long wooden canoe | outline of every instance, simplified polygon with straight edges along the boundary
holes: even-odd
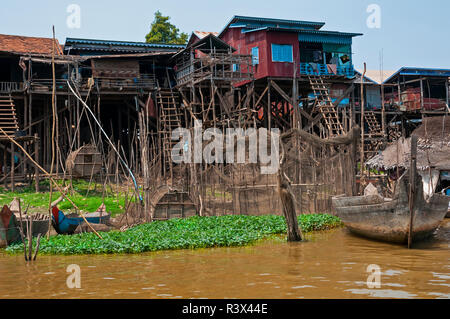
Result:
[[[52,224],[54,228],[58,234],[73,234],[78,226],[84,223],[84,219],[77,214],[72,214],[66,215],[60,210],[55,206],[52,209]],[[96,212],[92,213],[83,214],[88,222],[94,224],[105,224],[109,222],[110,218],[110,213],[100,212]]]
[[[405,173],[397,183],[396,190],[392,199],[387,199],[378,195],[347,197],[333,197],[332,201],[338,217],[342,220],[345,226],[353,233],[377,240],[399,243],[406,243],[408,239],[410,216],[408,197],[408,177]],[[413,241],[420,241],[432,235],[445,217],[447,213],[450,197],[439,194],[435,194],[430,198],[426,200],[423,194],[422,180],[418,175],[417,180],[416,192],[414,207],[413,233],[412,235]]]

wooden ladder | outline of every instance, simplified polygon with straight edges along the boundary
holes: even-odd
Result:
[[[19,130],[15,107],[14,102],[11,96],[0,95],[0,126],[5,132],[9,136],[14,136],[14,132]]]
[[[169,170],[171,178],[173,176],[173,164],[171,155],[172,147],[179,142],[171,140],[172,131],[181,126],[181,118],[182,114],[179,105],[179,96],[170,90],[159,90],[157,93],[157,101],[159,112],[160,130],[163,154],[164,159],[163,162],[163,166],[165,171]]]
[[[365,110],[364,115],[364,120],[368,125],[369,131],[366,135],[371,138],[383,137],[382,129],[378,121],[374,112],[369,110]],[[365,144],[364,148],[364,152],[365,160],[369,159],[375,155],[380,149],[383,143],[380,141],[374,140]]]
[[[344,132],[343,127],[341,123],[336,109],[331,99],[329,94],[329,90],[328,86],[324,83],[322,77],[313,75],[308,75],[311,87],[315,96],[317,100],[317,106],[322,115],[326,125],[329,131],[329,136],[331,137],[343,134]]]
[[[378,121],[374,112],[372,111],[367,111],[367,109],[364,113],[364,117],[366,122],[367,122],[369,130],[369,135],[372,136],[382,136],[382,130],[380,125]]]

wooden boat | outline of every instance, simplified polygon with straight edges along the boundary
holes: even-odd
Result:
[[[0,247],[6,247],[11,244],[22,241],[21,240],[19,228],[19,224],[15,216],[6,204],[5,204],[0,212]]]
[[[377,240],[399,243],[406,243],[408,239],[410,216],[408,197],[408,177],[406,172],[397,183],[396,190],[392,199],[387,199],[377,195],[349,197],[334,197],[332,201],[337,213],[347,228],[353,233]],[[412,237],[414,242],[427,238],[433,234],[447,214],[450,197],[440,194],[435,194],[429,199],[424,199],[422,181],[419,175],[417,177],[416,193],[414,205],[414,211],[413,230]]]
[[[23,214],[20,217],[20,199],[15,198],[10,202],[9,208],[13,213],[15,215],[16,219],[19,224],[19,226],[22,225],[22,229],[25,237],[27,236],[27,222],[29,223],[31,218],[33,220],[32,227],[32,236],[36,238],[39,234],[43,235],[47,233],[49,228],[49,218],[48,214],[44,214],[38,213],[31,215],[27,214]]]
[[[48,232],[49,226],[49,217],[48,215],[38,214],[34,214],[32,217],[33,218],[32,229],[32,237],[37,237],[40,233],[42,237],[44,235]],[[31,217],[31,216],[22,216],[22,227],[24,234],[24,236],[27,236],[27,223]],[[16,218],[20,225],[20,218],[16,213]]]
[[[73,234],[77,227],[81,224],[85,222],[84,219],[77,214],[72,214],[66,215],[60,210],[55,206],[52,209],[52,224],[58,234]],[[101,211],[99,212],[84,214],[85,217],[88,222],[94,224],[106,224],[110,218],[110,214]]]

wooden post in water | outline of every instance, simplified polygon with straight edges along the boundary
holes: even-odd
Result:
[[[287,238],[288,242],[295,242],[302,241],[302,233],[299,227],[295,207],[295,200],[293,195],[289,188],[289,185],[285,178],[283,178],[283,172],[280,170],[278,174],[278,191],[281,201],[282,206],[283,214],[286,220],[287,226]]]
[[[409,200],[410,218],[408,236],[408,249],[410,249],[412,245],[413,235],[414,207],[415,196],[416,192],[416,180],[417,168],[416,164],[417,158],[417,143],[418,137],[412,134],[411,141],[411,152],[410,167],[409,190]]]

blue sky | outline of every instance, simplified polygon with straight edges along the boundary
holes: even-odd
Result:
[[[209,0],[170,1],[164,0],[153,1],[147,0],[108,1],[104,0],[41,0],[39,1],[10,1],[3,3],[0,13],[0,33],[33,36],[51,37],[51,26],[55,25],[57,38],[63,43],[66,37],[73,37],[116,40],[143,41],[153,19],[153,13],[157,10],[171,17],[171,22],[177,25],[181,31],[189,33],[194,30],[211,31],[220,31],[233,15],[244,15],[325,22],[324,30],[364,33],[363,37],[354,38],[353,54],[355,67],[360,69],[364,61],[368,63],[368,69],[378,70],[380,66],[380,53],[382,49],[384,70],[395,70],[402,66],[450,68],[450,42],[447,37],[450,30],[450,21],[447,16],[450,11],[450,0],[430,0],[426,1],[408,0],[338,0],[278,0],[274,1],[250,0],[229,0],[225,1]],[[81,28],[71,29],[67,27],[66,21],[69,14],[65,11],[70,4],[78,4],[81,9]],[[381,10],[381,28],[368,28],[366,21],[370,14],[365,11],[370,4],[378,4]]]

